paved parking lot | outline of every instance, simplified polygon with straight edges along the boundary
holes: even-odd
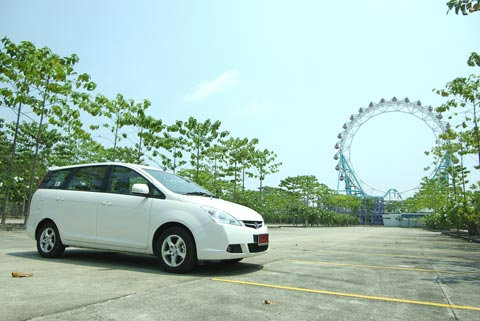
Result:
[[[291,228],[271,229],[271,249],[268,254],[233,265],[218,263],[202,265],[192,273],[185,275],[163,274],[152,257],[68,248],[63,258],[52,260],[44,259],[37,255],[34,242],[27,237],[24,231],[0,232],[0,320],[211,320],[420,320],[480,320],[480,245],[454,239],[426,230],[376,227],[350,227],[346,228]],[[12,271],[34,273],[32,278],[11,278]]]

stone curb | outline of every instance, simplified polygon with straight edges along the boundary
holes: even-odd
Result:
[[[0,230],[3,231],[21,230],[25,230],[26,228],[24,224],[18,223],[8,223],[4,225],[1,225],[0,223]]]
[[[441,234],[456,238],[460,238],[468,241],[476,243],[480,243],[480,239],[473,237],[472,237],[465,235],[460,234],[460,235],[455,232],[441,232]]]

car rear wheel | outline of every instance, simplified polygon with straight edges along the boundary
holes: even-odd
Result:
[[[39,253],[42,257],[51,258],[59,257],[64,253],[65,247],[62,243],[57,227],[52,222],[46,222],[39,230],[37,236],[37,249]]]
[[[185,273],[194,268],[197,262],[196,250],[194,241],[191,235],[184,228],[178,227],[171,227],[162,233],[158,239],[156,245],[156,249],[155,253],[160,264],[165,271],[173,273]]]

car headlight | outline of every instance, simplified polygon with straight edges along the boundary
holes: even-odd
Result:
[[[231,215],[225,212],[218,209],[213,208],[204,206],[201,206],[202,209],[207,212],[212,219],[216,222],[222,224],[227,224],[241,226],[243,225],[236,219]]]

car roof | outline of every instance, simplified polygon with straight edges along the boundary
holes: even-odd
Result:
[[[131,163],[115,162],[100,162],[98,163],[85,163],[72,165],[56,167],[51,167],[50,166],[49,171],[55,171],[65,169],[76,168],[81,167],[94,166],[98,166],[102,165],[106,166],[113,165],[117,165],[136,168],[139,169],[151,169],[163,171],[161,169],[156,167],[144,165],[135,164]]]

